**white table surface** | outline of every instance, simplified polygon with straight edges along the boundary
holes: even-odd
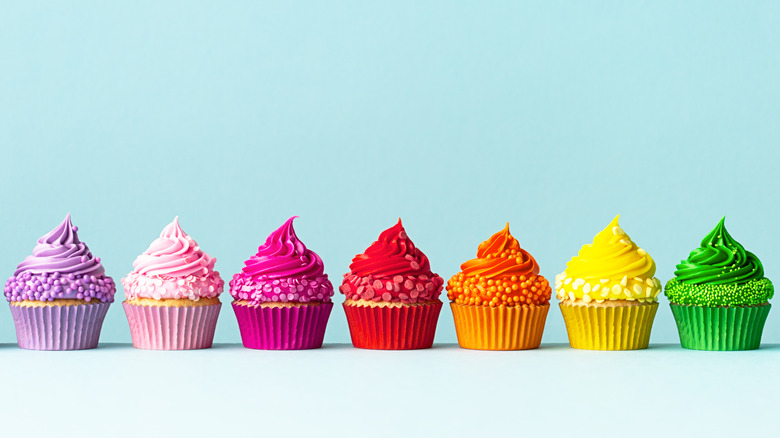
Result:
[[[780,345],[768,345],[750,352],[704,352],[683,350],[677,345],[654,345],[646,351],[616,352],[578,351],[561,344],[544,345],[538,350],[515,352],[489,352],[462,350],[455,345],[438,345],[427,351],[366,351],[334,343],[315,351],[254,351],[235,344],[217,344],[210,350],[175,352],[142,351],[125,344],[103,344],[96,350],[72,352],[40,352],[19,350],[14,344],[1,344],[0,365],[5,380],[0,393],[0,407],[4,420],[4,433],[70,436],[278,436],[280,432],[296,436],[535,436],[538,432],[550,436],[687,436],[765,435],[773,430],[778,408]]]

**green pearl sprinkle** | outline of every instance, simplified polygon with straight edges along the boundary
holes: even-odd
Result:
[[[675,277],[666,284],[664,292],[668,299],[674,304],[691,305],[710,307],[723,307],[752,306],[767,303],[773,296],[774,288],[770,280],[765,278],[751,280],[745,283],[717,284],[692,284],[680,282]]]

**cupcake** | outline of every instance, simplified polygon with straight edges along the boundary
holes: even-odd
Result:
[[[321,348],[328,320],[332,307],[333,286],[325,273],[322,259],[299,240],[293,228],[294,216],[268,237],[264,245],[259,247],[256,255],[249,258],[241,272],[234,275],[230,283],[230,292],[234,300],[233,305],[244,346],[248,348],[268,350],[293,350]]]
[[[452,310],[459,344],[462,348],[488,350],[517,350],[537,348],[540,344],[551,297],[551,288],[547,280],[539,274],[539,267],[535,259],[519,245],[518,241],[510,235],[508,222],[506,227],[479,245],[476,258],[461,264],[461,271],[449,280],[446,287]]]
[[[349,273],[345,274],[340,291],[347,297],[343,305],[347,319],[353,344],[356,348],[398,350],[430,348],[433,343],[437,321],[442,305],[438,298],[442,290],[443,278],[431,272],[428,259],[409,239],[399,219],[397,224],[381,233],[378,239],[363,253],[353,258]]]
[[[79,240],[77,230],[68,214],[60,225],[38,240],[32,254],[19,264],[13,276],[7,280],[4,290],[6,298],[9,302],[16,330],[18,343],[21,348],[35,350],[72,350],[89,349],[97,347],[103,321],[116,292],[115,285],[111,277],[106,276],[99,258],[93,256],[86,244]]]
[[[120,281],[125,289],[126,300],[123,305],[129,324],[134,348],[164,350],[187,350],[208,348],[212,346],[215,329],[221,305],[218,295],[222,292],[224,283],[218,272],[214,270],[216,259],[203,252],[195,241],[181,229],[177,218],[163,229],[158,239],[154,240],[146,251],[137,257],[133,264],[133,271]]]
[[[637,246],[619,226],[617,216],[607,227],[595,236],[593,243],[584,245],[577,256],[570,260],[564,272],[556,276],[556,290],[571,346],[579,349],[602,350],[624,350],[643,349],[648,346],[653,321],[658,306],[657,297],[661,289],[660,281],[654,277],[656,267],[654,261],[647,252]]]
[[[731,237],[725,227],[723,218],[714,229],[701,241],[700,247],[693,250],[688,257],[676,266],[675,276],[665,285],[665,294],[670,301],[671,309],[677,324],[682,347],[689,349],[721,351],[757,349],[760,344],[763,328],[771,306],[768,301],[773,295],[774,289],[770,280],[764,277],[763,267],[759,259]]]

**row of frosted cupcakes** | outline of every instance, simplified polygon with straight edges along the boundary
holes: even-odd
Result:
[[[59,226],[39,239],[33,253],[21,262],[3,290],[10,305],[20,348],[41,350],[67,350],[96,348],[105,315],[116,294],[116,284],[78,236],[69,214]],[[555,280],[555,289],[572,348],[622,351],[647,347],[662,288],[653,259],[620,228],[617,217],[589,243],[585,245]],[[665,288],[684,348],[708,350],[741,350],[758,348],[773,294],[773,284],[765,277],[761,261],[729,235],[722,220],[681,263]],[[175,219],[133,264],[133,270],[121,280],[127,300],[123,303],[135,348],[179,350],[211,347],[225,283],[214,269],[216,260],[204,252]],[[244,346],[256,349],[308,349],[321,347],[332,306],[333,288],[320,258],[295,236],[292,217],[275,231],[228,284]],[[431,347],[442,303],[439,299],[445,280],[431,271],[428,259],[410,240],[399,220],[361,254],[355,256],[338,290],[346,297],[343,304],[354,347],[372,349],[415,349]],[[476,258],[466,261],[446,285],[459,343],[463,348],[491,350],[519,350],[539,347],[553,290],[534,259],[511,234],[508,226],[479,245]]]

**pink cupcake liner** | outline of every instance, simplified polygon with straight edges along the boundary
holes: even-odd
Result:
[[[22,349],[58,351],[92,349],[97,347],[103,322],[111,303],[96,303],[90,304],[63,306],[29,307],[10,305],[12,315],[16,329],[18,345]]]
[[[238,305],[234,302],[233,306],[237,319],[243,343],[246,348],[269,350],[293,350],[321,348],[329,316],[333,307],[333,303],[321,303],[317,306],[270,307]]]
[[[221,304],[191,307],[142,306],[130,304],[124,301],[123,307],[127,316],[129,324],[134,347],[141,349],[160,350],[189,350],[209,348],[212,346],[218,316],[221,308]]]

